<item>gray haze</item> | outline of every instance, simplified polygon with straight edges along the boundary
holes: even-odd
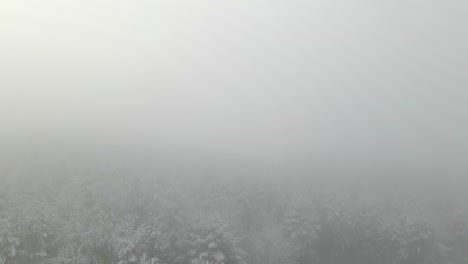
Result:
[[[419,177],[460,177],[467,174],[468,152],[468,31],[468,2],[464,0],[353,0],[308,1],[304,0],[238,0],[234,1],[188,0],[92,0],[70,1],[54,0],[32,1],[2,0],[0,5],[0,114],[2,141],[10,143],[35,138],[81,142],[118,142],[136,146],[160,146],[187,154],[243,159],[255,164],[276,164],[292,174],[302,175],[321,170],[322,175],[415,175]]]

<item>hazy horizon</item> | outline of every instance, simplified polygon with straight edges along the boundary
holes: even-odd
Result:
[[[424,178],[441,182],[449,176],[457,186],[467,172],[468,94],[468,38],[466,32],[468,2],[455,0],[407,1],[334,0],[330,1],[277,1],[255,0],[229,1],[191,0],[131,1],[8,1],[0,2],[0,118],[2,129],[1,139],[8,147],[42,141],[42,148],[81,145],[104,152],[120,145],[144,156],[155,149],[192,160],[205,159],[207,164],[221,159],[225,163],[237,160],[274,171],[280,168],[293,174],[311,178],[354,179],[390,179],[399,175],[401,181],[412,175],[414,181]]]

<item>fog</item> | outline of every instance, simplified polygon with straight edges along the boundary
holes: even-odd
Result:
[[[466,191],[468,167],[468,33],[468,2],[461,0],[373,0],[310,0],[239,0],[235,1],[189,0],[136,0],[24,1],[2,0],[0,6],[0,126],[2,185],[17,184],[22,174],[43,183],[58,184],[57,180],[91,175],[106,180],[104,185],[112,186],[113,179],[101,175],[124,174],[131,179],[141,174],[180,179],[187,185],[224,179],[238,179],[249,184],[277,184],[293,192],[333,190],[338,193],[373,193],[370,197],[412,197],[430,204],[440,203],[443,208],[468,202]],[[9,260],[0,257],[0,263],[26,263],[21,260]]]

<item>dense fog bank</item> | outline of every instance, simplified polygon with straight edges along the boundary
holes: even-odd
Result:
[[[230,1],[208,0],[0,0],[0,264],[468,264],[468,48],[468,0],[236,0]]]

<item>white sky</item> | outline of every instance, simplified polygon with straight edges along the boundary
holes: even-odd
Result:
[[[97,135],[101,134],[151,142],[165,141],[178,146],[198,147],[227,151],[235,154],[268,159],[306,159],[310,156],[324,156],[340,159],[384,159],[398,157],[414,162],[455,159],[462,164],[468,156],[468,30],[468,0],[327,0],[238,0],[234,1],[188,0],[41,0],[1,0],[0,5],[0,119],[4,131],[12,133],[38,131]]]

